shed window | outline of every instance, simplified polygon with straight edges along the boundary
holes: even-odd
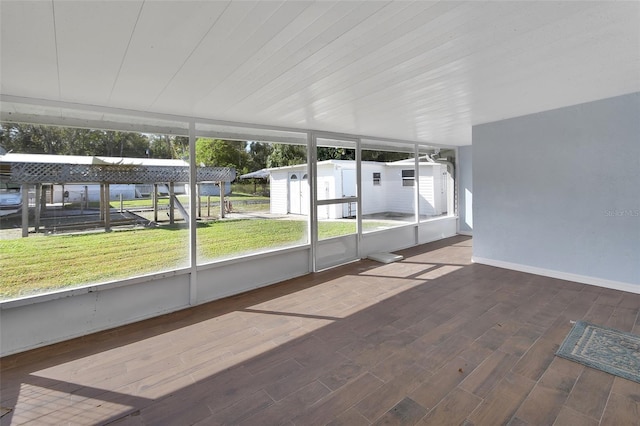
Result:
[[[377,186],[381,185],[381,173],[379,172],[373,172],[373,185]]]
[[[415,177],[415,171],[412,169],[408,170],[402,170],[402,186],[414,186],[415,184],[414,175]]]

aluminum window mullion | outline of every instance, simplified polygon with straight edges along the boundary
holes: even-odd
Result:
[[[189,250],[190,272],[189,302],[191,306],[197,304],[197,295],[198,291],[197,286],[197,210],[196,196],[197,194],[197,175],[196,152],[196,130],[195,121],[189,122],[189,188],[190,194],[189,201],[190,215],[189,228]],[[220,190],[224,191],[224,187]]]
[[[317,158],[316,135],[312,132],[307,132],[307,162],[309,191],[309,201],[310,205],[309,209],[308,230],[310,245],[310,272],[314,272],[317,270],[316,257],[318,238],[317,209]]]
[[[419,242],[420,216],[420,208],[419,185],[419,178],[420,174],[419,165],[419,147],[416,143],[414,146],[414,166],[415,170],[414,175],[414,220],[417,226],[415,228],[415,244],[417,245]]]
[[[356,253],[358,258],[361,258],[362,228],[362,170],[361,139],[357,138],[356,143],[355,154],[356,160],[356,234]]]

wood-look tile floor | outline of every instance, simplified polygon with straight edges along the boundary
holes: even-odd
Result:
[[[285,424],[308,425],[426,424],[435,425],[640,425],[640,385],[554,356],[574,320],[582,319],[640,335],[640,295],[621,292],[470,263],[472,239],[456,237],[404,251],[405,261],[387,265],[362,261],[165,316],[1,359],[2,424],[212,425],[216,424],[271,425]]]

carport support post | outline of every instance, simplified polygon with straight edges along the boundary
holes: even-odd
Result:
[[[35,187],[35,203],[34,220],[35,232],[37,233],[39,232],[40,224],[41,207],[42,201],[42,183],[37,183]]]
[[[104,201],[105,199],[104,208],[105,231],[106,232],[110,232],[111,230],[110,219],[110,194],[109,183],[105,183],[103,187],[104,189]]]
[[[42,185],[41,198],[40,207],[41,215],[46,211],[47,199],[47,187],[46,185]],[[52,186],[51,189],[52,191]]]
[[[22,221],[22,237],[28,237],[29,225],[28,221],[29,217],[29,207],[28,203],[29,199],[28,196],[29,184],[23,183],[21,188],[22,194],[22,213],[21,217]]]
[[[174,189],[174,182],[170,182],[169,185],[169,212],[170,224],[174,224],[175,217],[175,213],[174,208],[175,207],[174,198],[175,194]]]
[[[100,210],[99,216],[99,220],[104,220],[104,213],[105,209],[104,204],[105,206],[104,189],[104,184],[101,183],[100,186],[99,194],[100,198],[99,204],[99,212]]]
[[[225,216],[225,208],[224,193],[225,189],[224,182],[218,182],[220,190],[219,189],[220,199],[220,218],[224,218]]]
[[[153,186],[152,197],[153,208],[154,218],[154,222],[157,223],[158,221],[158,184],[154,182]]]
[[[200,184],[196,184],[196,190],[197,214],[197,218],[201,218],[202,217],[201,208],[202,207],[201,205],[200,192],[201,194],[200,188]]]

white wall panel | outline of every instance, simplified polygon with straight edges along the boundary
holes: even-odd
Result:
[[[160,279],[115,287],[93,287],[94,291],[81,293],[78,289],[70,296],[29,303],[2,303],[0,311],[0,334],[2,338],[1,356],[85,335],[94,332],[115,327],[177,310],[189,306],[189,274],[182,274]]]
[[[456,235],[457,231],[457,217],[453,216],[449,216],[444,218],[439,218],[420,223],[418,234],[418,244],[423,244]]]
[[[216,265],[200,266],[198,273],[197,296],[198,304],[250,290],[309,273],[310,269],[309,260],[309,248],[296,248],[277,253],[253,256],[242,260],[226,262]]]
[[[316,253],[316,269],[320,270],[335,266],[357,259],[357,237],[355,234],[319,241],[318,243]]]
[[[390,252],[414,246],[416,238],[415,233],[415,227],[418,225],[411,225],[409,226],[404,226],[372,233],[364,234],[360,242],[360,257],[365,258],[370,254],[380,252]]]
[[[626,285],[640,289],[640,100],[640,92],[482,125],[474,127],[473,162],[473,189],[474,259],[495,264],[519,265],[522,270],[546,271],[546,275],[570,277],[590,284],[599,279],[605,286],[614,281],[618,289]]]

